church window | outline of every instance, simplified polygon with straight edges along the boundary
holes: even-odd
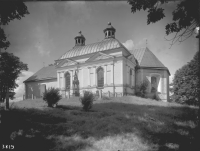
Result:
[[[97,70],[97,86],[99,87],[103,87],[104,85],[104,71],[102,67],[99,67]]]
[[[68,71],[65,75],[65,85],[66,89],[70,89],[70,73]]]

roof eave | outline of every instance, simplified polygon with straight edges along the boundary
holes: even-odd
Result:
[[[151,67],[141,66],[137,66],[137,69],[154,69],[163,70],[167,70],[167,71],[170,77],[170,75],[171,75],[167,67]]]
[[[53,77],[51,78],[45,78],[39,79],[27,80],[23,81],[23,83],[32,82],[39,81],[48,80],[57,79],[57,77]]]

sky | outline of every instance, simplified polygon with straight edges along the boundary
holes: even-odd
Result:
[[[27,2],[25,3],[30,13],[20,20],[15,19],[6,26],[4,26],[5,32],[11,44],[10,47],[5,51],[12,53],[20,58],[20,60],[28,65],[29,71],[23,71],[17,81],[19,87],[15,89],[16,95],[15,94],[16,100],[22,99],[22,95],[24,94],[24,86],[23,81],[32,75],[44,66],[48,66],[49,64],[53,64],[55,60],[59,59],[64,53],[72,48],[75,44],[74,38],[80,30],[86,39],[86,44],[98,42],[104,39],[104,35],[103,31],[107,26],[108,22],[111,22],[113,27],[116,29],[115,37],[129,49],[139,48],[147,46],[169,70],[171,74],[170,81],[172,80],[176,70],[180,68],[192,59],[198,48],[198,42],[196,36],[192,36],[184,42],[175,44],[170,48],[170,43],[172,43],[164,38],[171,39],[174,35],[166,36],[165,31],[165,27],[167,24],[172,22],[172,12],[176,7],[176,3],[172,2],[164,6],[166,18],[156,23],[147,25],[147,12],[143,11],[139,11],[135,13],[131,13],[131,6],[125,1],[96,1],[98,2],[86,1],[77,2],[71,1],[53,1],[51,2]]]

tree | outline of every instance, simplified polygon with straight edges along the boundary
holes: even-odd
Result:
[[[169,41],[172,41],[171,46],[177,41],[181,42],[192,36],[196,28],[200,26],[200,19],[199,15],[200,4],[199,0],[149,0],[128,0],[128,2],[131,6],[131,10],[133,14],[137,11],[140,11],[141,9],[146,10],[148,11],[147,20],[147,24],[154,23],[164,18],[165,16],[164,11],[165,10],[161,7],[170,2],[176,4],[177,4],[176,9],[172,12],[173,18],[173,22],[166,25],[166,35],[168,35],[175,32],[175,36]]]
[[[20,72],[24,70],[28,70],[27,64],[25,64],[22,62],[21,62],[19,58],[15,56],[12,53],[4,52],[1,55],[0,67],[0,71],[2,71],[2,74],[0,74],[0,93],[1,99],[0,101],[3,102],[5,101],[7,89],[10,92],[14,91],[14,90],[18,85],[16,84],[16,80],[19,76]],[[12,98],[12,95],[9,97]]]
[[[0,101],[4,101],[7,93],[7,98],[10,97],[12,98],[14,97],[14,93],[8,94],[9,90],[13,90],[17,85],[15,82],[21,70],[28,70],[27,65],[20,62],[18,57],[16,57],[12,54],[6,53],[1,54],[1,50],[2,48],[6,50],[9,47],[10,43],[7,39],[6,35],[3,29],[3,26],[8,24],[11,20],[18,19],[20,20],[25,14],[29,14],[29,13],[25,4],[21,1],[12,1],[6,0],[8,1],[1,1],[0,4]],[[6,102],[6,108],[10,107],[9,106],[9,100],[7,99]],[[12,78],[10,79],[8,81],[8,78]],[[8,64],[10,65],[12,66],[8,66]],[[7,61],[9,60],[10,62]]]
[[[3,29],[2,26],[3,25],[8,25],[8,24],[11,20],[18,19],[20,20],[25,14],[29,14],[27,7],[22,1],[17,1],[19,0],[13,1],[5,0],[0,2],[0,49],[3,48],[5,49],[9,47],[10,43],[7,39]]]
[[[131,10],[133,14],[137,11],[140,11],[141,9],[146,10],[148,10],[147,20],[147,24],[154,23],[164,18],[165,17],[164,10],[162,7],[164,3],[165,4],[171,2],[175,4],[177,4],[175,9],[172,13],[173,18],[173,22],[166,25],[166,35],[168,35],[175,32],[175,36],[171,39],[168,40],[171,41],[171,46],[178,41],[182,42],[188,38],[193,35],[194,32],[197,27],[200,27],[200,1],[198,0],[128,0],[128,2],[131,6]],[[198,116],[197,118],[198,122],[198,130],[197,134],[199,134],[200,130],[199,121],[200,120]],[[200,93],[198,88],[198,100],[200,100]],[[199,48],[200,46],[200,42],[199,33],[197,37],[198,39],[199,37]],[[199,135],[197,135],[197,139],[196,140],[199,140]],[[199,116],[200,116],[200,108],[199,110],[198,115]],[[200,69],[200,63],[197,68]],[[199,103],[199,109],[200,107],[200,101],[198,101]],[[198,57],[200,58],[200,53],[198,53],[199,55]],[[198,145],[197,141],[196,141],[196,145]],[[199,89],[199,84],[198,87]]]
[[[198,105],[198,93],[200,88],[199,87],[199,70],[198,66],[199,62],[198,57],[199,50],[195,55],[193,59],[187,64],[185,65],[181,68],[176,71],[173,81],[173,89],[175,100],[176,102],[185,104],[194,105]]]

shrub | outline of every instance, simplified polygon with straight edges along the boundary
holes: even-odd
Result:
[[[160,99],[157,93],[154,93],[153,98],[152,99],[157,101],[161,100]]]
[[[62,99],[62,97],[59,93],[59,89],[58,88],[54,88],[53,87],[49,88],[46,92],[43,93],[43,99],[48,105],[48,107],[52,107],[57,104],[60,99]]]
[[[92,108],[93,102],[95,99],[95,97],[93,93],[88,91],[84,91],[84,93],[82,97],[80,97],[80,100],[83,106],[83,110],[87,111],[91,109]]]
[[[142,81],[140,85],[136,85],[136,96],[138,96],[144,98],[145,98],[146,91],[148,86],[148,81],[143,81],[143,83]]]

